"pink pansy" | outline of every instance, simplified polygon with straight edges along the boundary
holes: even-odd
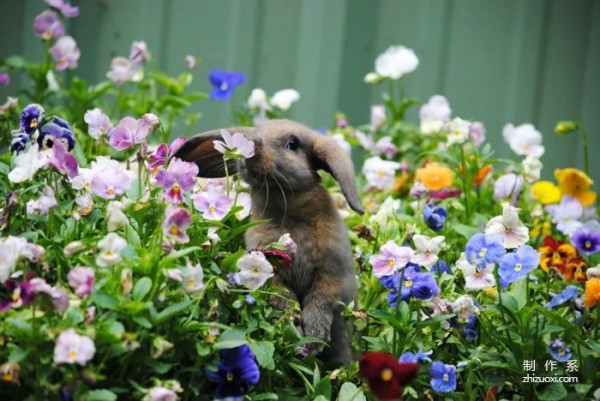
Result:
[[[377,277],[391,276],[406,266],[414,256],[414,251],[412,248],[404,246],[398,246],[392,239],[380,247],[380,253],[370,257],[369,262],[373,267],[373,274]]]
[[[189,238],[185,230],[191,225],[192,221],[190,212],[186,208],[170,207],[167,210],[165,219],[162,226],[164,234],[171,243],[178,243],[183,244],[189,242]]]
[[[392,143],[392,138],[388,136],[384,136],[376,142],[373,146],[373,153],[376,155],[384,154],[387,159],[391,159],[393,157],[398,153],[398,149],[396,145]]]
[[[48,215],[49,210],[57,206],[58,204],[55,195],[54,191],[51,187],[47,186],[44,189],[43,194],[37,199],[28,201],[26,205],[26,210],[28,215],[37,215],[44,216]]]
[[[72,364],[76,363],[84,367],[93,357],[96,350],[93,340],[88,337],[77,334],[74,329],[69,329],[64,331],[58,336],[54,352],[54,362],[57,364],[67,363]]]
[[[55,12],[50,10],[46,10],[37,16],[34,21],[34,31],[36,35],[40,37],[44,40],[49,40],[53,38],[57,39],[64,36],[65,29],[63,23],[59,20],[58,16]]]
[[[495,263],[489,263],[482,267],[472,265],[469,261],[464,251],[456,263],[456,267],[461,270],[465,279],[465,284],[464,288],[467,290],[480,290],[495,286],[495,279],[494,275]]]
[[[518,211],[520,210],[507,203],[503,206],[503,214],[493,218],[486,224],[485,234],[500,235],[503,239],[503,244],[505,248],[510,249],[517,248],[525,244],[529,239],[529,230],[520,220],[518,216]]]
[[[84,120],[88,125],[88,132],[91,137],[95,139],[99,139],[103,136],[107,134],[113,127],[109,117],[98,108],[93,109],[89,110],[84,114]]]
[[[482,145],[485,140],[486,135],[486,131],[485,127],[482,122],[476,121],[471,124],[469,132],[469,139],[473,142],[476,147]]]
[[[37,293],[41,293],[45,294],[49,296],[53,305],[55,309],[58,313],[63,314],[68,307],[69,303],[69,297],[65,290],[59,287],[53,287],[48,284],[43,278],[33,278],[30,282],[32,290]]]
[[[88,267],[76,267],[69,271],[67,278],[70,285],[79,297],[86,298],[93,292],[94,288],[95,276],[95,272],[92,268]]]
[[[264,285],[266,281],[274,275],[274,271],[272,265],[267,260],[264,254],[258,251],[253,251],[243,256],[238,260],[236,265],[240,270],[239,275],[239,279],[242,285],[251,290],[255,290]]]
[[[144,142],[155,122],[151,115],[147,114],[141,119],[137,120],[132,117],[124,117],[114,129],[109,133],[109,143],[114,149],[122,151],[131,147],[136,144]]]
[[[75,178],[78,174],[78,168],[79,168],[77,160],[73,155],[66,150],[64,144],[60,141],[55,141],[53,146],[49,152],[48,157],[48,164],[56,169],[60,173],[69,177],[70,178]]]
[[[165,199],[172,203],[180,203],[183,199],[183,193],[192,190],[195,184],[195,179],[199,171],[198,167],[195,163],[183,161],[179,158],[175,158],[170,161],[168,168],[159,172],[156,177],[157,186],[165,190],[164,195]]]
[[[132,80],[134,76],[138,70],[138,67],[134,66],[130,60],[124,57],[114,57],[111,62],[111,69],[106,75],[109,79],[119,85]]]
[[[149,54],[146,43],[143,41],[133,41],[131,46],[129,58],[133,65],[138,67],[145,63],[149,60]]]
[[[161,167],[164,167],[170,158],[186,141],[186,137],[179,137],[173,141],[170,145],[162,144],[158,147],[154,153],[148,156],[150,162],[148,163],[149,167],[153,170],[157,170]]]
[[[62,36],[49,50],[49,52],[56,62],[56,67],[58,71],[62,71],[68,68],[73,69],[77,68],[79,58],[81,53],[74,39],[70,36]]]
[[[416,250],[415,254],[411,261],[424,267],[429,270],[438,260],[438,254],[442,245],[445,241],[445,236],[437,236],[432,238],[421,234],[416,234],[413,238]]]
[[[179,399],[175,391],[171,389],[163,387],[153,387],[142,401],[176,401]]]
[[[420,127],[421,133],[428,134],[436,132],[440,132],[446,122],[450,121],[451,113],[452,112],[448,101],[444,96],[438,95],[433,95],[428,101],[428,102],[422,105],[419,113],[421,122]]]
[[[223,141],[217,140],[214,141],[214,149],[221,153],[225,154],[227,152],[228,157],[241,158],[250,158],[254,156],[255,149],[255,145],[253,141],[249,140],[242,134],[238,132],[232,135],[224,129],[220,131]]]
[[[8,73],[4,72],[0,72],[0,86],[8,86],[10,83],[10,76]]]
[[[92,198],[89,193],[84,193],[86,194],[76,196],[75,201],[75,202],[78,206],[78,213],[82,216],[86,216],[90,214],[92,210],[94,204]]]
[[[284,247],[288,253],[293,254],[297,253],[297,245],[289,233],[285,233],[278,239],[277,243]]]
[[[204,192],[200,192],[192,196],[194,207],[201,212],[204,218],[210,220],[220,220],[224,218],[230,210],[234,201],[227,197],[226,194],[220,191],[212,189]]]
[[[44,0],[47,4],[59,10],[65,17],[69,18],[73,18],[79,16],[80,11],[78,6],[73,6],[67,2],[63,0]]]
[[[105,199],[113,199],[117,196],[122,195],[130,189],[133,177],[125,171],[121,169],[112,169],[104,172],[104,174],[98,174],[94,176],[91,182],[91,191],[92,193]]]

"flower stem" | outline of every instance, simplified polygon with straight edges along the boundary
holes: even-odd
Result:
[[[463,191],[465,207],[466,221],[468,222],[470,219],[469,202],[468,189],[468,185],[467,181],[468,179],[468,175],[464,147],[461,143],[460,148],[460,152],[462,167],[462,177]]]
[[[583,138],[584,156],[584,171],[589,177],[589,145],[588,136],[583,126],[580,126],[580,130],[582,134]]]

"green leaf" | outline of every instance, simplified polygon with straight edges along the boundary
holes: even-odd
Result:
[[[6,65],[14,69],[22,69],[27,63],[24,58],[14,55],[9,57],[4,61],[5,65]]]
[[[83,396],[83,400],[88,401],[117,401],[117,396],[114,392],[104,389],[99,390],[93,390],[86,392]]]
[[[355,384],[350,382],[345,382],[342,386],[338,395],[337,401],[366,401],[366,397],[362,391],[362,390],[358,388]]]
[[[273,393],[263,393],[254,396],[251,398],[255,401],[272,400],[278,400],[279,398],[277,394]]]
[[[479,229],[475,227],[470,226],[458,223],[456,223],[451,226],[454,231],[455,231],[462,236],[467,239],[471,237],[479,232]]]
[[[518,307],[517,311],[520,311],[527,303],[527,286],[526,279],[521,280],[517,280],[513,285],[509,293],[512,294],[517,302]]]
[[[182,312],[190,306],[194,301],[190,299],[186,299],[178,303],[172,305],[164,309],[158,313],[155,320],[159,324]]]
[[[142,327],[148,329],[152,328],[152,324],[148,318],[141,316],[136,316],[132,318],[133,321]]]
[[[273,358],[274,351],[275,349],[273,343],[268,341],[261,341],[257,342],[248,344],[255,356],[257,361],[260,366],[269,370],[275,370],[275,364]]]
[[[95,292],[91,294],[90,298],[93,303],[98,306],[105,309],[113,310],[117,309],[119,303],[118,299],[114,296],[107,293],[101,292]]]
[[[502,305],[506,308],[512,312],[517,313],[519,309],[519,304],[516,298],[510,293],[502,293],[501,295]]]
[[[246,332],[244,330],[233,328],[223,332],[218,338],[217,342],[212,346],[216,349],[225,349],[234,348],[243,345],[247,343],[245,339]]]
[[[167,256],[163,258],[159,264],[159,269],[163,269],[170,266],[172,264],[178,259],[191,253],[201,250],[201,247],[197,246],[193,246],[191,247],[185,248],[178,251],[172,252]]]
[[[133,289],[132,295],[134,300],[142,300],[150,291],[152,287],[152,280],[148,277],[143,277],[137,281]]]
[[[558,401],[564,399],[567,395],[567,391],[562,383],[552,383],[544,388],[541,393],[538,393],[538,400],[543,401]]]

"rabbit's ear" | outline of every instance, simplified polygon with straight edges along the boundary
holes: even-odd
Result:
[[[342,148],[331,138],[319,135],[313,146],[313,155],[315,156],[318,168],[321,168],[331,174],[339,184],[346,199],[350,207],[358,213],[363,214],[364,212],[356,186],[354,172],[354,167],[350,159]]]
[[[214,178],[225,177],[226,174],[223,155],[214,148],[214,140],[222,141],[221,130],[217,129],[198,134],[188,139],[177,151],[172,157],[180,159],[184,161],[193,162],[198,165],[199,171],[198,176],[208,178]],[[236,127],[225,130],[231,134],[239,132],[246,136],[254,129],[250,127]],[[237,173],[237,162],[234,160],[227,160],[227,169],[229,174],[233,174]]]

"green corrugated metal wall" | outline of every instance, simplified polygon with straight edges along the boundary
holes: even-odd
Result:
[[[545,136],[544,176],[549,177],[555,167],[582,166],[581,142],[578,137],[557,137],[551,130],[558,119],[583,120],[590,136],[592,150],[591,175],[600,178],[600,159],[594,156],[600,146],[600,0],[532,0],[326,0],[80,0],[81,16],[70,23],[69,32],[78,42],[82,52],[78,74],[94,82],[103,79],[114,55],[127,55],[132,40],[146,40],[158,66],[174,74],[184,69],[184,55],[193,54],[203,59],[196,71],[194,87],[206,91],[211,89],[205,75],[213,67],[245,71],[249,81],[235,94],[234,103],[240,104],[254,87],[262,87],[269,93],[292,86],[300,91],[302,97],[290,116],[311,126],[330,126],[335,110],[345,111],[354,125],[367,122],[370,104],[379,103],[381,87],[363,85],[363,76],[373,69],[374,58],[392,44],[403,44],[415,50],[421,61],[418,70],[406,77],[406,93],[424,100],[437,93],[448,96],[455,116],[483,121],[488,129],[488,139],[494,144],[499,156],[510,156],[510,151],[501,139],[501,127],[508,122],[519,124],[531,121]],[[42,0],[0,0],[0,58],[17,52],[33,60],[41,58],[42,46],[32,33],[32,20],[45,6]],[[204,116],[197,130],[230,124],[230,104],[205,101],[196,104]],[[408,117],[417,122],[415,109]]]

